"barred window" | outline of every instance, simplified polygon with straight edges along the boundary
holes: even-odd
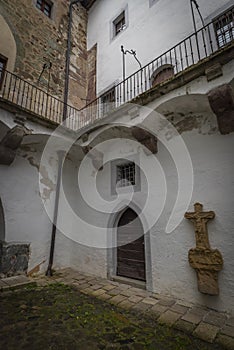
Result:
[[[1,89],[4,78],[4,75],[7,63],[7,61],[8,59],[4,56],[0,54],[0,87]]]
[[[120,32],[126,28],[126,22],[125,15],[125,11],[124,11],[113,21],[114,31],[114,36],[117,36]]]
[[[118,187],[125,187],[136,184],[136,178],[135,163],[133,162],[128,162],[117,166],[117,175],[116,179]]]
[[[51,17],[52,7],[53,6],[52,2],[45,0],[37,0],[36,3],[36,7],[44,13],[47,17]]]
[[[217,42],[219,48],[223,47],[234,39],[234,7],[224,14],[218,17],[213,21],[214,25]]]

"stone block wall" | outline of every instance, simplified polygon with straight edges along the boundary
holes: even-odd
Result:
[[[14,275],[24,274],[26,273],[28,268],[29,254],[29,244],[9,244],[2,242],[0,242],[0,276],[5,277],[13,276]]]
[[[14,73],[31,82],[36,83],[42,71],[44,63],[50,62],[52,63],[49,92],[61,99],[63,98],[65,71],[65,62],[67,41],[69,1],[65,0],[53,1],[52,16],[49,18],[35,6],[36,0],[0,0],[0,12],[10,28],[15,39],[17,51]],[[72,45],[71,56],[69,96],[69,103],[79,108],[84,106],[87,95],[87,79],[89,66],[87,63],[88,56],[86,39],[87,35],[87,10],[80,5],[73,7]],[[47,68],[42,75],[40,80],[39,87],[47,90],[49,76]]]

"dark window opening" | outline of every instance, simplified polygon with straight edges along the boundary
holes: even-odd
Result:
[[[1,88],[3,83],[5,71],[7,65],[7,61],[8,59],[4,56],[0,54],[0,88]]]
[[[115,108],[115,87],[114,87],[110,89],[105,93],[101,96],[102,110],[103,114],[106,114]]]
[[[36,3],[36,7],[44,13],[47,17],[51,17],[52,7],[52,3],[48,1],[44,0],[37,0]]]
[[[118,187],[126,187],[132,185],[134,186],[136,183],[136,174],[135,163],[133,162],[128,162],[130,163],[126,163],[117,166],[117,175],[116,180]]]
[[[125,12],[124,11],[113,21],[114,29],[114,36],[117,36],[120,32],[126,28]]]
[[[231,42],[234,38],[234,7],[224,14],[218,17],[213,21],[214,25],[217,43],[219,48],[220,48]]]

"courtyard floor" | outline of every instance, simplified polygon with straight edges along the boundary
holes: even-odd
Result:
[[[16,290],[7,290],[1,293],[0,300],[0,349],[8,350],[15,349],[31,349],[36,350],[57,349],[68,350],[77,349],[81,350],[112,349],[123,349],[182,350],[218,350],[225,349],[220,345],[207,343],[192,336],[156,322],[154,315],[142,315],[136,310],[127,310],[87,294],[82,293],[75,288],[58,282],[48,284],[44,281],[40,286],[24,286],[24,289]]]

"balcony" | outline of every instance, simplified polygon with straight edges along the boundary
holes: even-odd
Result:
[[[201,63],[232,46],[234,37],[234,7],[218,17],[211,22],[183,40],[173,47],[122,81],[105,94],[100,96],[89,104],[84,109],[79,110],[63,102],[63,101],[51,95],[34,85],[7,71],[0,67],[0,101],[7,102],[14,106],[19,107],[25,111],[57,124],[61,124],[64,119],[66,119],[65,126],[70,129],[77,130],[82,128],[104,117],[126,102],[132,101],[146,92],[150,92],[159,86],[185,73],[190,69],[199,63]]]

